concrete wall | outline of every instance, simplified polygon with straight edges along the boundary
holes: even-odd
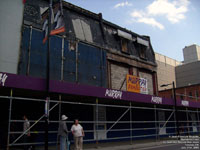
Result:
[[[188,63],[193,62],[200,60],[200,46],[194,44],[190,46],[186,46],[183,50],[184,59],[184,63]]]
[[[196,62],[189,63],[176,67],[176,77],[177,87],[179,87],[191,85],[196,84],[200,84],[200,61],[196,61]]]
[[[155,52],[155,56],[158,67],[157,68],[157,72],[158,86],[158,90],[170,89],[172,86],[170,85],[166,87],[160,87],[161,85],[166,84],[173,83],[171,82],[176,81],[175,72],[175,67],[181,64],[182,63],[166,56],[156,53]]]
[[[22,0],[1,0],[0,3],[0,21],[1,19],[0,28],[0,71],[3,72],[13,73],[17,74],[17,68],[19,56],[20,43],[21,37],[21,30],[23,15],[23,8],[24,6]]]

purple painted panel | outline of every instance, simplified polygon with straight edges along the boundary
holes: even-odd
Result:
[[[0,72],[0,86],[11,87],[15,88],[28,89],[42,91],[46,90],[45,89],[45,80],[43,79],[31,77],[28,77],[26,76],[13,74],[5,73]]]
[[[147,103],[155,104],[170,105],[174,105],[174,100],[172,99],[157,97],[155,96],[136,93],[129,92],[110,89],[109,89],[98,87],[83,85],[71,83],[60,81],[50,81],[50,92],[63,93],[75,95],[85,96],[89,96],[101,98],[124,100],[129,101]],[[42,79],[13,74],[5,73],[0,73],[0,86],[10,87],[14,88],[29,89],[33,90],[44,91],[45,89],[45,79]],[[191,107],[196,108],[200,108],[200,102],[177,100],[177,105],[180,106]]]

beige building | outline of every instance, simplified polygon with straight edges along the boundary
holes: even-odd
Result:
[[[200,61],[200,46],[199,46],[195,44],[189,46],[185,46],[184,50],[183,48],[184,63],[185,64],[193,62]]]
[[[173,82],[174,80],[176,84],[175,69],[175,67],[181,64],[181,62],[158,53],[155,53],[155,56],[158,67],[157,65],[157,72],[158,88],[159,92],[160,90],[171,89],[172,87],[171,85],[164,87],[159,87],[164,84],[169,84]]]

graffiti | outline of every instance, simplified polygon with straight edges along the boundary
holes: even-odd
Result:
[[[154,103],[158,104],[162,104],[162,98],[160,97],[156,97],[152,96],[151,102]]]
[[[106,89],[105,96],[106,96],[116,99],[121,99],[122,97],[122,92],[117,90],[112,90]]]
[[[7,78],[8,76],[6,74],[2,73],[0,73],[0,85],[4,86]]]

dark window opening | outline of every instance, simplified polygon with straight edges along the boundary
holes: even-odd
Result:
[[[140,58],[145,59],[146,59],[146,51],[147,47],[142,45],[140,45],[140,51],[139,49],[140,53]]]
[[[180,99],[183,100],[184,98],[184,96],[182,95],[180,95]]]
[[[133,75],[133,68],[129,68],[129,74],[132,75]]]
[[[196,92],[196,98],[200,97],[199,96],[199,94],[197,90],[196,90],[195,94]]]
[[[129,53],[128,50],[128,40],[127,40],[123,38],[121,40],[121,51],[125,53]]]
[[[192,98],[192,92],[189,92],[189,97]]]

